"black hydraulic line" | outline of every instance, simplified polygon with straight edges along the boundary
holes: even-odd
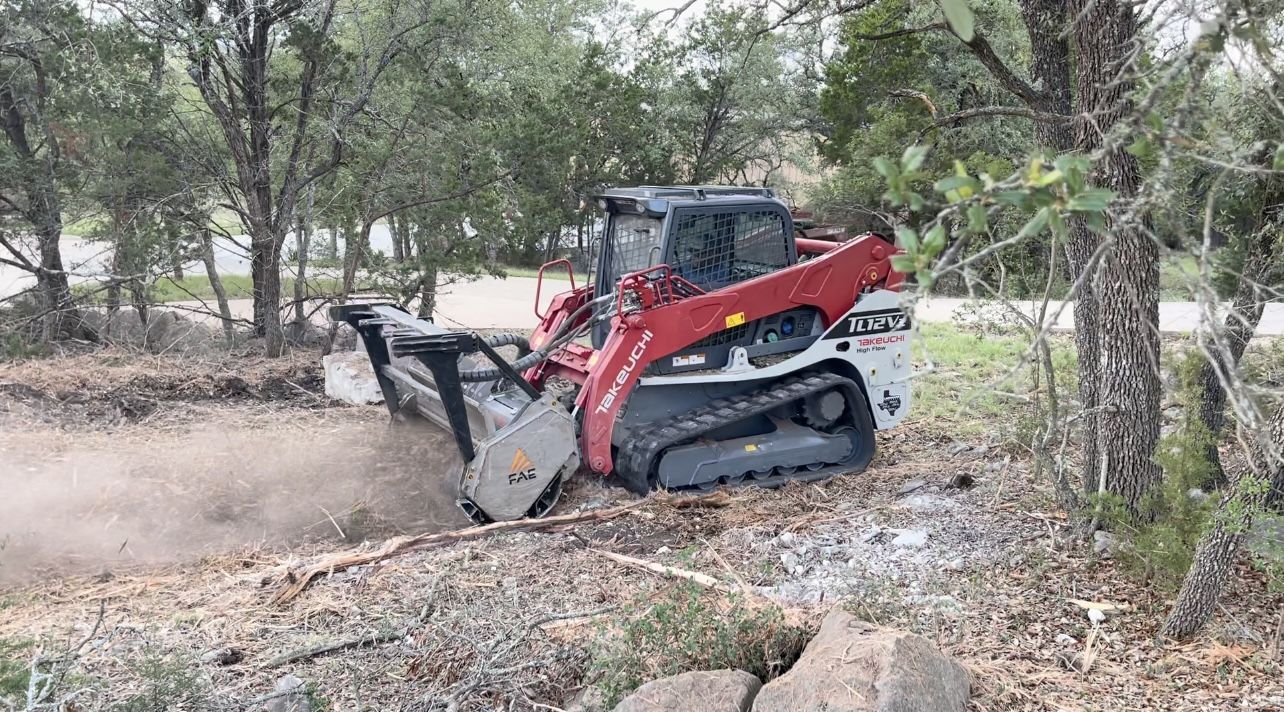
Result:
[[[476,344],[479,350],[494,362],[498,371],[520,388],[533,400],[537,400],[540,396],[540,392],[529,382],[514,369],[514,364],[510,364],[504,360],[502,356],[495,351],[493,347],[484,340],[478,340]]]
[[[571,340],[586,328],[591,326],[597,319],[597,315],[587,323],[576,327],[569,326],[585,311],[604,299],[600,298],[588,302],[571,314],[566,320],[562,329],[555,333],[546,345],[537,350],[531,351],[512,362],[504,364],[514,372],[524,371],[546,360],[553,351]],[[459,372],[463,382],[475,382],[495,380],[506,375],[499,367],[503,358],[488,353],[497,366]],[[525,338],[512,334],[501,334],[492,338],[515,337],[520,338],[525,342]],[[492,346],[502,345],[487,339],[486,343]],[[529,342],[525,343],[529,350]]]
[[[490,347],[517,346],[519,353],[519,357],[526,356],[532,352],[528,339],[520,334],[510,333],[502,333],[485,337],[481,340]]]

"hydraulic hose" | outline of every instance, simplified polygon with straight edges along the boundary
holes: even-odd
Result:
[[[614,300],[612,293],[587,302],[574,312],[566,319],[562,328],[540,349],[532,351],[526,338],[510,333],[496,335],[486,339],[486,343],[492,347],[504,345],[517,345],[520,351],[524,347],[527,353],[509,364],[512,369],[519,372],[530,368],[547,359],[551,352],[580,335],[602,318],[602,314],[595,311],[593,317],[577,328],[570,327],[585,311],[593,308],[604,302]],[[462,382],[474,382],[496,380],[502,377],[501,372],[496,366],[459,372]]]

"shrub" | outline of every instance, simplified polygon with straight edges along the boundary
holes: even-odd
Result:
[[[765,680],[779,676],[798,658],[807,640],[807,630],[786,622],[782,610],[774,605],[749,605],[738,597],[727,601],[711,596],[696,584],[684,584],[670,591],[667,597],[658,601],[639,600],[630,605],[623,620],[601,630],[591,649],[590,678],[602,693],[604,705],[609,708],[638,686],[650,680],[689,671],[731,668],[748,671]]]

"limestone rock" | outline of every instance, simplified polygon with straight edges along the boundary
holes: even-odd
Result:
[[[269,702],[267,708],[269,712],[312,712],[312,705],[305,682],[292,674],[287,674],[278,679],[274,690],[275,696]]]
[[[762,684],[756,676],[744,671],[724,669],[725,670],[690,672],[650,682],[640,687],[616,706],[613,712],[747,712]]]
[[[836,608],[824,620],[818,633],[807,646],[801,658],[786,674],[764,686],[754,701],[752,712],[949,712],[966,710],[970,695],[970,679],[963,667],[940,652],[926,638],[910,633],[876,627],[862,622]]]
[[[331,398],[355,405],[377,404],[383,402],[383,397],[367,355],[363,353],[353,352],[341,352],[327,355],[322,358],[325,378],[325,394]]]

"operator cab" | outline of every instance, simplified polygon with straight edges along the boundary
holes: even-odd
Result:
[[[794,265],[798,260],[790,211],[769,188],[726,186],[643,186],[608,190],[595,198],[606,219],[594,283],[596,295],[613,292],[624,275],[665,264],[677,275],[708,293]],[[732,348],[743,345],[751,355],[800,350],[810,344],[820,325],[811,309],[797,309],[745,324],[733,325],[653,364],[654,372],[663,374],[724,366]],[[593,348],[602,348],[611,326],[604,323],[593,329]]]

